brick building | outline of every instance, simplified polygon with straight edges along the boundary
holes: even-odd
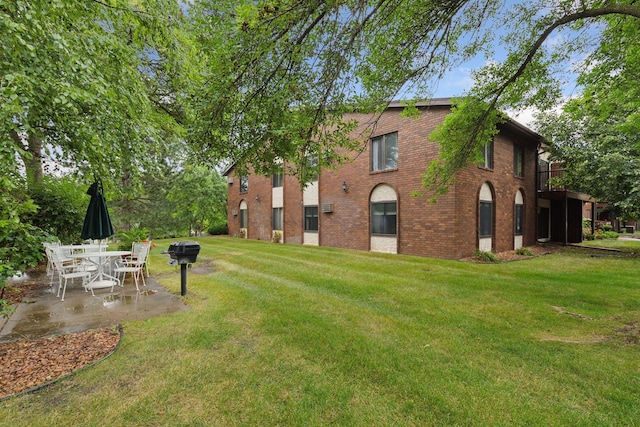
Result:
[[[535,244],[537,235],[537,176],[538,152],[541,142],[539,135],[514,121],[509,121],[500,126],[500,131],[484,151],[484,163],[468,165],[458,173],[455,184],[433,204],[424,197],[412,196],[413,191],[422,189],[421,179],[430,161],[437,158],[439,147],[437,143],[429,141],[429,135],[451,110],[449,99],[434,99],[428,103],[418,104],[423,113],[417,118],[402,117],[402,105],[393,102],[379,118],[364,151],[352,154],[353,161],[333,170],[323,170],[314,182],[302,189],[294,177],[278,175],[268,177],[255,175],[236,176],[232,165],[225,173],[228,179],[228,218],[229,234],[254,239],[271,240],[276,230],[284,243],[316,245],[454,259],[472,256],[477,249],[498,252]],[[354,115],[363,128],[369,125],[374,116]]]

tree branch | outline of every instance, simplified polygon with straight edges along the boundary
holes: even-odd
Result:
[[[482,125],[496,105],[500,97],[510,85],[514,83],[525,71],[542,45],[551,34],[558,28],[569,23],[577,21],[581,19],[600,17],[610,15],[625,15],[640,18],[640,6],[630,5],[617,5],[615,4],[596,9],[589,9],[567,15],[562,17],[551,24],[538,38],[529,50],[527,55],[517,71],[500,86],[494,94],[486,109],[474,128],[474,130],[466,146],[466,154],[470,153],[473,146],[473,142],[478,134]]]

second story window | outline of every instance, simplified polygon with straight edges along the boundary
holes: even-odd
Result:
[[[240,193],[244,193],[248,192],[248,176],[241,176],[240,179],[240,184],[239,189]]]
[[[398,165],[398,135],[396,131],[388,134],[376,137],[371,139],[371,161],[370,163],[372,172],[397,169]]]
[[[307,156],[306,159],[306,165],[311,174],[310,179],[311,177],[311,182],[314,182],[318,181],[318,157],[316,156]]]
[[[272,175],[272,184],[273,188],[282,187],[283,185],[283,180],[284,176],[282,170],[280,170]]]
[[[493,140],[483,146],[483,162],[481,166],[488,169],[493,169],[494,165],[493,158],[494,148],[494,144]]]
[[[524,177],[524,148],[518,145],[514,144],[514,175],[518,177]]]

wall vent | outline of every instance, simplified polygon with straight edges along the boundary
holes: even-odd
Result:
[[[229,185],[233,184],[233,177],[229,176],[227,177],[227,181]]]
[[[234,209],[234,210],[231,211],[231,212],[233,216],[237,216],[238,215],[238,211]]]
[[[322,204],[322,212],[325,213],[332,213],[333,211],[333,204]]]

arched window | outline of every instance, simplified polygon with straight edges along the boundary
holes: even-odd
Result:
[[[380,184],[372,192],[370,198],[370,217],[371,251],[397,253],[397,220],[398,216],[397,211],[397,195],[394,189],[390,186],[386,184]]]
[[[242,236],[246,238],[247,237],[248,219],[248,215],[247,204],[243,199],[240,203],[240,207],[239,211],[240,213],[239,217],[240,223],[240,232]]]
[[[478,232],[479,242],[478,246],[479,250],[489,252],[491,251],[493,246],[494,222],[494,207],[493,192],[491,186],[487,181],[482,186],[479,193],[478,210]]]
[[[514,249],[517,249],[523,246],[524,222],[524,199],[522,191],[518,190],[515,195],[514,216]]]

